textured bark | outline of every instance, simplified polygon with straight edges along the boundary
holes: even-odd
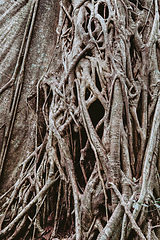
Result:
[[[159,221],[160,197],[160,142],[160,99],[159,95],[160,79],[160,43],[159,20],[160,2],[156,0],[87,0],[56,0],[48,1],[39,0],[31,1],[22,0],[14,1],[0,1],[0,38],[1,42],[0,55],[0,154],[0,239],[94,239],[103,240],[107,239],[134,240],[140,239],[155,240],[160,239]]]

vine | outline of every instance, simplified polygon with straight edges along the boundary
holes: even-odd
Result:
[[[160,112],[158,52],[159,48],[159,12],[157,0],[151,1],[106,0],[78,1],[61,0],[60,5],[59,24],[57,30],[57,44],[53,56],[54,68],[49,67],[46,74],[39,81],[37,87],[37,122],[42,115],[46,125],[44,137],[39,134],[37,125],[36,147],[34,152],[22,162],[20,176],[14,186],[5,194],[0,199],[4,203],[1,209],[4,213],[1,223],[0,239],[14,239],[26,231],[22,239],[53,239],[63,237],[70,239],[99,239],[156,239],[160,238],[159,227],[159,200],[160,196],[159,159],[159,142]],[[38,105],[43,91],[44,101],[42,108]],[[34,22],[34,11],[30,11]],[[17,103],[20,99],[15,95]],[[16,113],[16,105],[12,106]],[[32,31],[33,24],[28,31]]]

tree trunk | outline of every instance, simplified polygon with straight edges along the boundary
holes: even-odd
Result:
[[[64,0],[58,1],[27,0],[11,1],[0,3],[2,7],[0,19],[1,58],[0,65],[1,78],[0,93],[1,114],[0,137],[0,187],[0,217],[0,239],[94,239],[103,240],[107,239],[134,240],[140,239],[155,240],[160,239],[160,152],[160,99],[159,95],[160,77],[160,47],[159,16],[160,2],[156,0],[87,0]]]

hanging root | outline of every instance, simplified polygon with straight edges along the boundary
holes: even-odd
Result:
[[[44,92],[44,105],[40,108],[37,101],[37,123],[40,116],[44,118],[46,135],[41,136],[41,140],[37,142],[35,150],[20,165],[21,173],[16,183],[7,193],[0,197],[2,218],[1,223],[0,239],[13,239],[17,237],[25,239],[35,239],[39,237],[43,239],[64,238],[77,240],[84,239],[159,239],[159,200],[160,196],[159,159],[160,102],[159,91],[158,47],[159,35],[159,13],[157,0],[150,4],[147,0],[144,6],[140,1],[117,1],[113,0],[85,1],[72,1],[62,0],[59,27],[58,45],[55,51],[53,60],[55,65],[38,84],[37,91],[37,99],[40,99],[41,87]],[[36,139],[40,139],[40,134],[37,129]],[[146,25],[146,19],[150,23]]]

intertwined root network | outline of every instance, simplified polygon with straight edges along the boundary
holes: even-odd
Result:
[[[159,140],[160,108],[159,85],[160,87],[159,75],[160,53],[159,12],[157,0],[153,1],[103,0],[77,1],[61,0],[60,7],[59,24],[57,30],[57,44],[51,66],[44,78],[39,81],[37,87],[37,130],[43,118],[43,135],[38,130],[36,136],[38,142],[34,152],[21,163],[21,175],[16,183],[1,199],[5,201],[2,209],[4,213],[1,225],[0,239],[13,239],[26,229],[23,239],[35,239],[37,235],[43,236],[42,239],[51,239],[63,237],[70,239],[117,239],[159,239],[160,235],[159,229],[160,187],[159,173],[160,169]]]

